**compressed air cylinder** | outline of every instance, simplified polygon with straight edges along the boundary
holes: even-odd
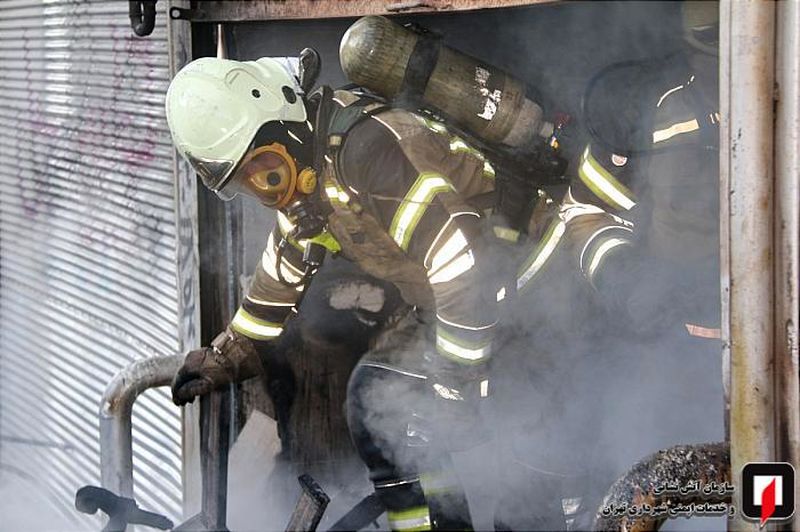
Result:
[[[524,84],[502,70],[444,45],[380,16],[367,16],[356,21],[345,33],[340,44],[340,60],[343,71],[351,81],[391,100],[410,91],[421,100],[420,105],[442,114],[461,128],[487,143],[498,143],[516,149],[527,150],[552,132],[552,124],[544,121],[542,108],[526,96]]]

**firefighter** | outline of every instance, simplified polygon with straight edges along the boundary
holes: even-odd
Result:
[[[648,82],[630,89],[634,95],[609,109],[613,114],[599,121],[599,136],[584,144],[574,164],[575,179],[538,247],[545,258],[535,260],[537,275],[515,311],[538,336],[521,331],[517,339],[538,347],[536,364],[550,369],[533,368],[517,383],[538,386],[539,401],[546,406],[534,412],[524,410],[511,419],[524,419],[510,443],[507,477],[509,485],[496,517],[500,529],[579,529],[591,527],[593,489],[600,489],[609,472],[588,470],[587,465],[603,453],[596,405],[603,402],[602,382],[620,382],[615,372],[639,383],[665,375],[683,375],[668,388],[654,384],[662,393],[654,403],[649,397],[639,397],[638,410],[659,421],[642,441],[646,450],[675,443],[670,437],[678,431],[700,440],[716,438],[717,427],[708,422],[709,403],[687,406],[677,414],[668,405],[701,388],[720,397],[718,351],[719,296],[718,291],[718,129],[716,60],[717,2],[688,2],[681,8],[688,53],[662,58],[636,72],[658,72]],[[668,357],[625,357],[641,339],[646,352],[666,348]],[[552,306],[531,316],[527,300],[552,301],[555,297],[570,304]],[[563,293],[582,289],[579,280],[564,278],[579,272],[589,284],[592,294]],[[535,516],[521,511],[530,500],[540,500]],[[609,326],[625,334],[623,343],[608,334]],[[589,390],[574,390],[569,382],[589,383]],[[514,364],[508,372],[519,376],[521,367]],[[631,423],[622,430],[635,430],[641,426]],[[587,485],[590,475],[601,484]],[[599,224],[586,232],[576,229]],[[633,86],[629,77],[619,83]],[[505,402],[499,408],[515,408]],[[600,305],[587,307],[593,299]]]
[[[589,140],[581,146],[571,170],[575,175],[561,205],[554,199],[548,216],[538,224],[541,237],[529,259],[531,278],[520,268],[518,300],[512,313],[520,325],[495,362],[493,378],[498,384],[494,399],[509,422],[504,477],[506,486],[495,516],[498,530],[589,528],[599,496],[614,472],[591,468],[609,460],[598,419],[608,412],[597,411],[607,394],[603,383],[619,382],[621,375],[644,382],[648,375],[685,375],[680,385],[673,385],[676,401],[687,389],[717,390],[707,375],[719,375],[717,356],[718,319],[718,132],[716,50],[718,4],[714,2],[685,2],[681,12],[688,54],[674,54],[634,68],[625,62],[606,85],[610,98]],[[678,417],[662,405],[671,403],[666,393],[657,404],[639,398],[640,409],[662,420],[658,428],[665,435],[703,425],[709,406],[685,408]],[[668,348],[671,356],[643,357],[628,354],[640,340],[647,349]],[[509,358],[526,345],[534,347],[527,366]],[[519,404],[519,392],[507,391],[524,386],[531,388],[530,399]],[[658,440],[658,430],[650,429],[651,438]],[[525,511],[533,500],[538,501],[532,511]],[[691,360],[677,355],[691,352]]]
[[[706,338],[718,338],[718,244],[719,238],[718,157],[719,131],[717,54],[719,6],[717,2],[684,2],[681,12],[686,51],[659,60],[637,72],[658,72],[646,82],[639,81],[636,98],[627,99],[622,109],[611,102],[606,105],[614,115],[606,118],[592,140],[585,145],[576,164],[577,176],[570,187],[575,198],[636,222],[637,227],[636,250],[626,261],[611,269],[619,274],[615,279],[607,279],[606,299],[632,319],[638,331],[682,329],[691,335]],[[648,287],[669,286],[669,294],[657,293]],[[659,309],[659,316],[653,316],[651,310]],[[665,298],[672,302],[668,305],[662,304]],[[632,285],[637,278],[641,286]]]
[[[487,259],[482,240],[482,213],[469,199],[493,189],[493,171],[481,154],[448,133],[442,125],[349,91],[336,91],[332,98],[323,90],[310,96],[303,94],[294,75],[269,57],[250,62],[205,58],[189,63],[172,81],[166,99],[167,117],[176,148],[192,165],[206,186],[226,200],[243,193],[278,211],[277,220],[248,293],[228,327],[208,347],[189,353],[173,382],[173,400],[180,406],[203,394],[272,369],[271,354],[319,260],[321,248],[354,261],[368,274],[396,285],[407,305],[356,367],[350,379],[347,402],[348,424],[357,450],[368,467],[377,495],[386,507],[392,530],[462,529],[471,527],[466,500],[447,458],[447,450],[471,445],[486,435],[478,423],[478,407],[490,391],[486,373],[496,324],[496,293],[483,278]]]

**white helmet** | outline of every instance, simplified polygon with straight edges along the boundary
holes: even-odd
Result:
[[[298,82],[286,66],[276,59],[266,58],[244,62],[213,58],[201,58],[190,63],[177,73],[170,85],[166,97],[166,116],[175,146],[180,154],[186,158],[200,176],[206,186],[225,199],[230,199],[232,195],[221,192],[248,151],[258,131],[265,123],[277,121],[305,122],[307,117]]]

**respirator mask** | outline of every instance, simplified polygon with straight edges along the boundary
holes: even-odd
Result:
[[[255,198],[264,206],[283,211],[292,222],[294,226],[293,234],[287,235],[294,239],[311,238],[323,231],[325,223],[316,206],[316,195],[317,177],[315,171],[309,167],[299,168],[297,162],[288,152],[285,146],[277,141],[267,145],[252,148],[245,156],[228,183],[218,194],[224,199],[229,199],[240,193]]]

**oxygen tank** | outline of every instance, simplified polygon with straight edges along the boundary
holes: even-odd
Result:
[[[389,99],[411,94],[420,106],[440,113],[464,130],[487,143],[501,144],[516,150],[530,151],[553,132],[553,125],[543,120],[543,110],[538,104],[527,97],[525,85],[502,70],[442,44],[437,40],[396,24],[381,16],[366,16],[358,20],[347,30],[342,39],[339,52],[342,69],[351,81]]]

